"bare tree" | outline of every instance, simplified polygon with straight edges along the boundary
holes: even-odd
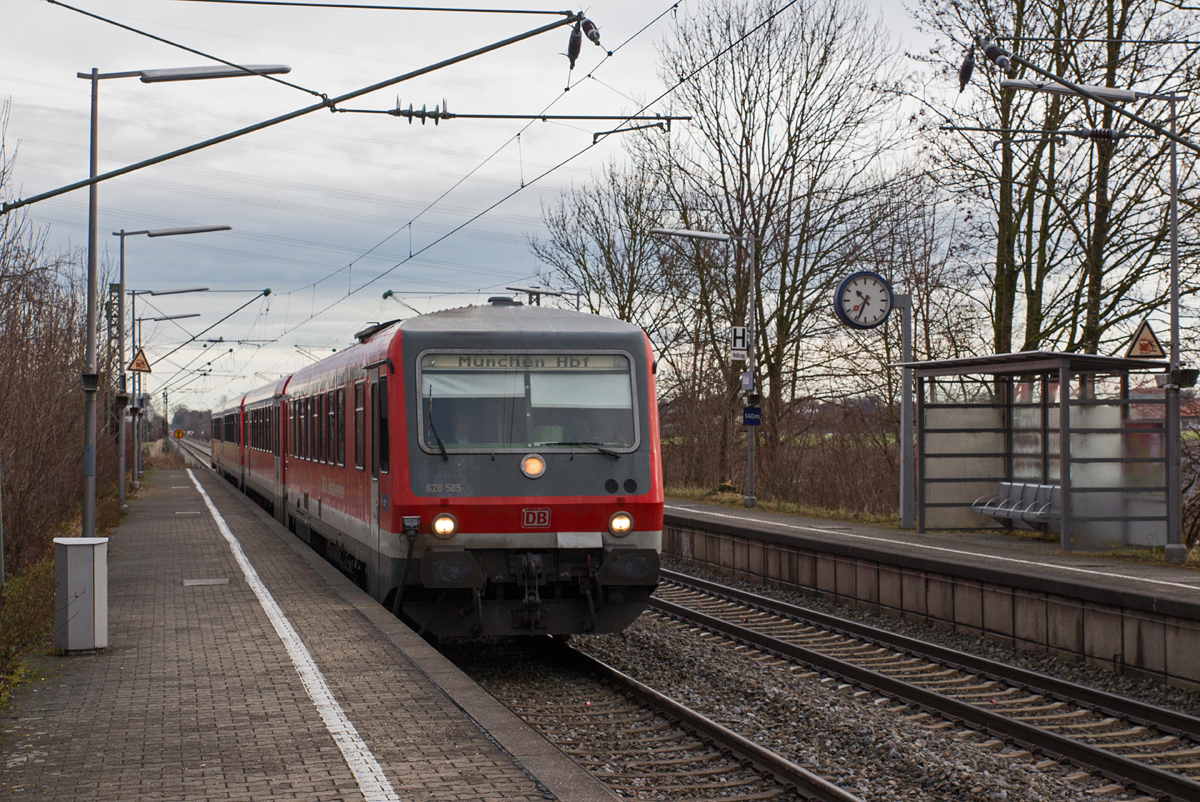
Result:
[[[1054,133],[1063,130],[1117,128],[1136,135],[1146,130],[1082,99],[1000,89],[996,71],[977,69],[975,91],[946,102],[944,92],[922,93],[932,120],[1005,130],[1012,133],[939,133],[931,137],[939,183],[957,193],[961,203],[975,207],[977,252],[974,260],[986,285],[996,351],[1026,350],[1050,346],[1093,352],[1114,346],[1135,319],[1164,304],[1165,283],[1159,280],[1166,251],[1166,143],[1136,139],[1091,141]],[[1157,92],[1188,88],[1195,80],[1195,48],[1162,43],[1187,39],[1195,23],[1186,15],[1172,14],[1149,0],[1089,0],[1042,2],[1023,0],[1000,7],[983,0],[922,0],[915,11],[921,24],[946,41],[928,59],[942,68],[939,79],[948,85],[974,32],[1003,36],[1005,44],[1027,59],[1080,83]],[[1181,209],[1182,243],[1192,243],[1197,222],[1194,208]],[[1179,118],[1180,131],[1190,132],[1199,120],[1194,112]],[[1195,184],[1195,171],[1186,168],[1181,181],[1185,195]],[[1165,104],[1142,104],[1141,113],[1159,117]]]
[[[861,208],[873,191],[870,175],[894,131],[893,78],[880,58],[862,58],[864,52],[877,52],[887,33],[871,22],[862,6],[840,0],[798,3],[783,11],[780,0],[763,0],[747,4],[725,0],[707,0],[690,16],[679,15],[672,40],[664,44],[660,58],[663,81],[678,85],[673,101],[694,119],[679,137],[666,140],[651,135],[635,140],[635,160],[642,170],[657,173],[674,202],[677,222],[689,227],[707,228],[758,240],[754,264],[748,264],[749,249],[733,247],[734,270],[706,273],[690,285],[699,295],[691,304],[714,322],[708,342],[695,348],[721,351],[728,325],[745,324],[749,282],[756,285],[756,369],[764,397],[762,441],[769,452],[779,442],[782,411],[798,400],[795,361],[799,342],[830,329],[826,298],[836,277],[853,261],[860,248]],[[726,385],[717,393],[736,398],[736,371],[726,370]]]
[[[660,351],[678,336],[677,309],[671,289],[672,273],[669,264],[659,264],[660,242],[648,232],[664,217],[664,195],[653,174],[623,172],[612,162],[597,179],[567,191],[554,206],[543,206],[542,216],[549,233],[545,240],[532,236],[528,242],[533,253],[552,270],[557,286],[580,294],[589,311],[631,322],[643,328]]]
[[[50,252],[45,245],[46,231],[35,228],[22,214],[0,216],[0,376],[0,458],[3,462],[3,497],[5,568],[14,575],[51,553],[53,538],[76,512],[82,493],[81,455],[83,436],[83,399],[80,381],[86,327],[80,262],[71,256]],[[116,449],[113,441],[102,437],[97,450],[97,472],[102,492],[116,479]],[[4,130],[8,107],[0,105],[0,197],[11,192],[13,162],[4,150]],[[102,387],[112,378],[110,374],[102,376]],[[102,399],[101,411],[109,407]]]

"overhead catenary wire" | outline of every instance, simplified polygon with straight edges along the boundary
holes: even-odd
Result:
[[[361,285],[352,292],[340,297],[318,310],[314,308],[308,317],[283,331],[276,340],[281,338],[340,304],[358,292],[370,286],[413,259],[462,230],[521,192],[595,147],[601,140],[596,138],[593,142],[544,171],[525,184],[511,191],[465,221],[418,250],[410,257],[399,262]],[[748,39],[800,0],[791,0],[766,17],[762,21],[669,87],[634,113],[631,117],[643,113]],[[404,228],[402,226],[386,238],[385,242]],[[658,17],[660,18],[677,7],[677,3]],[[439,196],[438,201],[451,191],[454,187]],[[511,138],[501,148],[510,143]],[[432,208],[436,201],[427,208]],[[522,131],[526,130],[532,121]]]
[[[484,209],[420,249],[416,250],[408,259],[402,260],[385,271],[363,283],[359,287],[318,310],[314,309],[308,317],[285,330],[276,340],[280,339],[305,324],[338,305],[351,296],[388,275],[414,258],[429,250],[473,223],[510,199],[515,195],[571,162],[597,145],[597,140],[545,170],[523,186],[508,193]],[[652,100],[641,107],[635,114],[639,114],[650,108],[731,51],[798,2],[798,0],[792,0],[765,17],[762,21],[686,75],[682,77]],[[423,210],[421,214],[434,206],[455,187],[451,187],[436,200]],[[377,248],[406,226],[402,226],[370,250]],[[679,7],[677,2],[657,17],[656,20]],[[510,139],[483,162],[488,161],[510,143]],[[457,182],[455,186],[459,184],[480,168],[482,163]],[[549,109],[561,96],[550,103]],[[534,123],[531,121],[523,130]],[[579,80],[586,80],[588,75]],[[368,250],[363,256],[372,252]],[[642,31],[650,26],[646,25]]]
[[[413,224],[494,159],[515,140],[520,146],[520,136],[530,128],[536,120],[532,120],[506,140],[490,154],[485,157],[474,167],[411,218],[405,225],[401,226],[355,258],[345,267],[339,268],[331,273],[329,277],[337,274],[369,255],[388,242],[407,226],[410,234],[409,260],[414,259],[411,237]],[[607,53],[606,60],[571,86],[575,86],[591,77],[595,71],[607,63],[607,58],[618,52],[668,14],[675,12],[681,3],[676,1]],[[564,97],[565,93],[560,93],[543,108],[542,113],[546,113]],[[525,187],[523,168],[523,157],[519,156],[521,167],[521,188]],[[354,293],[348,292],[346,298]],[[315,284],[326,279],[319,279]],[[308,288],[305,284],[301,289]]]
[[[270,289],[266,289],[224,317],[179,345],[166,354],[155,359],[151,364],[152,366],[165,359],[192,342],[198,339],[202,335],[210,331],[218,325],[244,309],[252,303],[262,297],[267,297],[270,293]]]
[[[487,214],[521,192],[595,147],[603,139],[598,139],[539,174],[523,185],[511,191],[465,221],[418,250],[409,259],[405,259],[359,286],[354,292],[337,299],[281,334],[282,337],[311,320],[338,305],[354,294],[377,282],[425,251],[430,249]],[[643,113],[731,51],[798,2],[800,0],[790,0],[736,40],[725,47],[629,116],[631,118]]]
[[[123,175],[296,119],[312,113],[430,73],[528,39],[571,23],[573,17],[553,22],[494,43],[409,72],[279,116],[148,159],[30,197],[0,204],[0,216],[29,205]]]
[[[171,2],[188,2],[231,5],[256,6],[302,7],[325,9],[368,10],[489,14],[540,15],[551,15],[570,16],[575,13],[569,10],[563,11],[519,9],[434,7],[428,6],[406,6],[371,4],[306,2],[299,0],[171,0]]]
[[[231,67],[242,70],[248,74],[264,78],[289,87],[324,99],[328,95],[290,82],[226,60],[119,22],[82,9],[77,8],[59,0],[46,0],[49,4],[58,6],[159,42],[225,65]]]

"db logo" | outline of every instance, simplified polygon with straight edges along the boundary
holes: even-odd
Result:
[[[534,509],[528,508],[522,510],[522,526],[528,528],[542,528],[550,526],[550,509]]]

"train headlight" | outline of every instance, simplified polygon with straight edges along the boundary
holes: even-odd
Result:
[[[433,533],[440,538],[448,538],[452,536],[457,532],[458,524],[454,516],[448,513],[440,513],[433,518],[432,525]]]
[[[633,520],[631,515],[625,512],[617,512],[611,516],[608,524],[610,532],[617,537],[623,537],[629,534],[633,528]]]
[[[546,465],[542,457],[536,454],[529,454],[521,459],[521,469],[524,475],[529,478],[534,479],[538,478],[544,474],[546,469]]]

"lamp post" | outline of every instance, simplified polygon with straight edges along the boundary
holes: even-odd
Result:
[[[123,513],[126,509],[126,484],[125,480],[126,462],[126,410],[129,398],[127,387],[125,347],[125,237],[145,235],[151,238],[217,231],[231,230],[231,226],[225,225],[165,229],[113,232],[113,236],[120,236],[120,261],[118,311],[119,360],[120,364],[117,400],[119,410],[118,437],[118,466],[119,470],[118,491],[118,504]],[[171,291],[151,291],[151,294],[172,294]]]
[[[84,482],[82,508],[82,537],[94,537],[96,525],[96,458],[98,370],[97,361],[97,242],[98,186],[93,182],[89,187],[89,198],[86,313],[87,327],[84,367],[82,381],[85,396],[84,421]],[[101,73],[94,67],[90,73],[77,73],[77,77],[91,81],[89,177],[94,180],[98,174],[98,93],[99,81],[108,79],[138,77],[145,83],[191,80],[285,73],[291,68],[284,65],[253,65],[244,69],[236,67],[207,67]]]
[[[750,234],[739,235],[683,229],[654,228],[649,232],[656,235],[723,242],[740,240],[748,247],[750,278],[748,285],[747,341],[747,362],[751,379],[751,386],[747,392],[753,393],[757,386],[755,368],[755,300],[757,280],[755,266],[756,246],[757,238]],[[755,440],[754,429],[751,425],[747,432],[747,457],[745,507],[756,507],[754,467],[754,446]]]
[[[1011,73],[1013,64],[1024,66],[1051,80],[1045,81],[1019,80],[1001,80],[1001,88],[1078,96],[1095,101],[1170,139],[1169,256],[1170,353],[1169,357],[1170,375],[1165,387],[1165,432],[1167,459],[1167,541],[1164,555],[1167,562],[1179,564],[1186,560],[1188,550],[1182,539],[1180,396],[1181,364],[1179,343],[1180,333],[1177,199],[1178,195],[1177,143],[1200,152],[1200,146],[1180,137],[1176,129],[1177,102],[1186,97],[1175,93],[1165,94],[1146,93],[1119,88],[1076,84],[1056,76],[1007,52],[985,37],[976,35],[975,41],[988,58],[1002,70]],[[1167,101],[1170,105],[1170,131],[1114,104],[1142,100]],[[961,74],[969,81],[970,73],[965,62]],[[973,62],[973,50],[969,60]]]
[[[138,402],[133,408],[135,423],[133,477],[133,485],[136,490],[140,485],[140,480],[143,475],[141,459],[141,426],[136,422],[141,413],[141,404],[143,393],[140,370],[135,377],[136,398]],[[137,318],[134,310],[134,345],[132,350],[136,353],[140,351],[142,342],[141,337],[141,321],[150,321],[154,322],[199,317],[200,313],[190,313],[178,315]],[[129,294],[135,299],[137,294],[163,295],[193,292],[208,291],[208,288],[190,288],[184,289],[145,291],[134,291]],[[166,411],[164,406],[164,416]]]

